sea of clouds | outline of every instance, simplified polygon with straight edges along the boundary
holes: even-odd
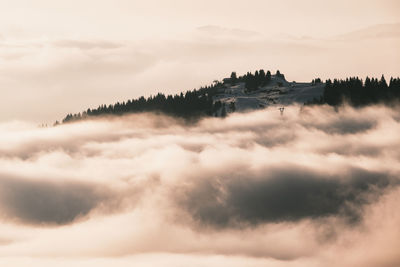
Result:
[[[239,114],[232,114],[225,119],[209,118],[193,123],[155,114],[137,114],[118,117],[107,117],[46,128],[18,121],[0,123],[0,266],[194,266],[400,266],[400,213],[398,207],[400,199],[400,112],[398,108],[375,106],[357,109],[345,106],[335,110],[327,106],[311,107],[289,106],[282,115],[274,108]]]

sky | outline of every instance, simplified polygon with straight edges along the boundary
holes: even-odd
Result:
[[[26,120],[38,123],[51,123],[67,114],[144,95],[148,96],[157,92],[176,93],[209,84],[216,79],[222,79],[235,70],[240,74],[258,69],[281,70],[289,80],[308,81],[316,77],[327,78],[343,78],[349,76],[399,76],[399,2],[394,0],[374,1],[289,1],[208,1],[167,0],[163,1],[93,0],[79,1],[17,0],[13,1],[0,1],[0,89],[2,93],[0,121]]]

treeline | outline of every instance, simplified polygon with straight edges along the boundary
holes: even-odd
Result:
[[[257,90],[261,87],[262,87],[268,84],[271,80],[271,73],[269,70],[266,72],[262,69],[255,71],[255,73],[248,72],[244,75],[239,77],[237,77],[236,72],[232,72],[232,73],[229,79],[224,79],[224,82],[229,83],[232,85],[234,85],[240,82],[241,82],[245,83],[245,87],[247,90],[249,92]],[[281,74],[279,70],[278,70],[275,75],[283,79],[285,78],[283,74]]]
[[[345,101],[349,102],[352,106],[364,106],[370,104],[383,103],[387,103],[400,100],[400,78],[391,78],[388,84],[384,76],[382,75],[381,79],[367,77],[364,81],[356,77],[349,78],[342,80],[334,79],[333,81],[329,79],[326,81],[323,96],[319,99],[315,99],[305,104],[328,104],[332,106],[337,106],[341,104]]]
[[[95,109],[88,109],[82,113],[74,114],[68,114],[61,122],[65,123],[102,115],[121,115],[129,113],[148,112],[158,112],[187,119],[190,119],[207,115],[214,115],[216,107],[213,103],[213,95],[216,94],[216,90],[220,85],[213,85],[215,86],[205,87],[198,90],[188,91],[184,94],[164,96],[164,94],[160,93],[155,96],[151,96],[147,98],[143,97],[136,99],[129,100],[126,102],[118,103],[111,105],[101,105]]]
[[[253,74],[249,72],[242,76],[238,77],[234,71],[231,76],[221,81],[216,81],[211,85],[202,87],[198,90],[194,90],[174,95],[165,95],[161,93],[147,98],[143,97],[109,105],[101,105],[97,108],[93,109],[88,109],[82,113],[72,114],[68,114],[62,121],[62,123],[70,122],[102,115],[121,115],[129,113],[148,112],[158,112],[186,119],[195,119],[204,116],[225,116],[228,111],[233,113],[236,109],[233,102],[227,107],[219,101],[213,101],[215,95],[224,91],[227,86],[231,86],[240,83],[245,83],[245,89],[249,92],[256,90],[263,86],[267,85],[271,80],[271,72],[260,69]],[[387,103],[396,100],[400,100],[400,78],[391,78],[388,85],[383,75],[380,80],[367,77],[364,81],[356,77],[348,78],[344,80],[335,79],[326,81],[323,95],[318,99],[314,99],[304,104],[328,104],[334,106],[340,105],[344,100],[355,106],[360,106],[377,103]],[[274,76],[284,79],[285,77],[278,70]],[[312,85],[318,84],[322,81],[318,78],[312,81]],[[55,124],[59,124],[58,120]]]
[[[221,106],[220,101],[213,103],[213,97],[217,94],[219,89],[226,88],[226,86],[223,82],[215,80],[213,84],[201,87],[201,88],[174,95],[165,95],[159,92],[157,95],[146,98],[143,96],[137,99],[132,99],[125,102],[118,102],[114,104],[106,105],[101,105],[94,109],[88,109],[80,113],[74,114],[69,114],[60,122],[66,123],[103,115],[121,115],[130,113],[151,112],[157,112],[190,120],[206,116],[216,116]],[[61,124],[57,120],[54,125]]]
[[[230,77],[220,81],[216,80],[212,85],[202,87],[198,90],[187,91],[185,94],[167,95],[160,93],[155,96],[151,96],[147,98],[143,97],[136,99],[132,99],[122,103],[118,102],[110,105],[101,105],[97,108],[93,109],[88,109],[82,113],[72,114],[68,114],[61,122],[65,123],[102,115],[121,115],[129,113],[148,112],[158,112],[187,119],[198,118],[204,116],[218,116],[218,110],[222,109],[219,116],[224,116],[225,105],[224,107],[220,101],[213,102],[213,97],[222,89],[226,88],[228,83],[232,85],[239,83],[244,83],[248,91],[256,90],[261,86],[266,85],[271,79],[271,71],[258,70],[253,74],[249,72],[243,76],[237,77],[236,72],[232,72]],[[276,75],[283,78],[285,76],[278,71]],[[229,111],[234,111],[235,107],[229,106]],[[58,120],[55,125],[59,124]]]

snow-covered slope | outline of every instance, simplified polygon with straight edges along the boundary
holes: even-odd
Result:
[[[214,97],[214,101],[220,101],[224,104],[225,102],[226,112],[233,112],[231,107],[234,106],[235,110],[239,112],[250,110],[265,108],[271,106],[275,106],[279,107],[289,105],[294,103],[298,103],[302,104],[315,98],[319,99],[323,93],[324,83],[318,83],[313,85],[312,83],[305,83],[287,82],[284,78],[273,75],[268,85],[260,88],[257,91],[247,92],[244,83],[239,83],[235,85],[225,84],[225,88],[221,89],[220,90],[218,95]]]

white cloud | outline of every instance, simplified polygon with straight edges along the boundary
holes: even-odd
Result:
[[[377,106],[356,110],[345,106],[337,112],[327,106],[299,108],[291,105],[281,117],[278,111],[269,109],[245,114],[235,114],[223,120],[210,118],[193,125],[158,115],[140,114],[111,118],[102,118],[50,128],[36,128],[28,124],[13,122],[0,124],[1,143],[0,148],[0,182],[2,193],[0,199],[0,256],[3,262],[15,266],[26,266],[26,261],[43,266],[63,262],[82,266],[107,265],[111,263],[122,266],[133,264],[174,266],[181,264],[218,266],[222,265],[320,266],[397,265],[400,259],[393,249],[399,246],[396,228],[400,220],[395,208],[399,198],[398,179],[400,168],[398,151],[400,144],[396,134],[400,129],[399,118],[395,109]]]

